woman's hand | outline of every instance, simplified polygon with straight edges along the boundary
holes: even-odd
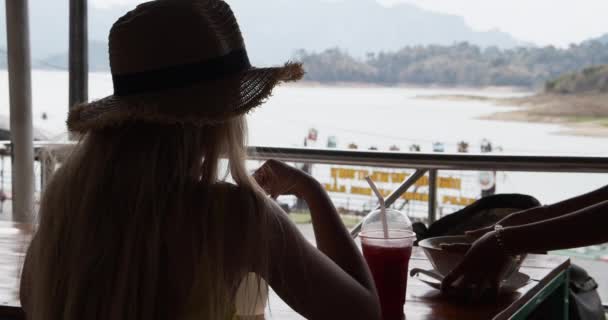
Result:
[[[513,258],[505,253],[503,249],[499,244],[498,240],[494,231],[486,234],[476,241],[467,252],[462,262],[457,266],[446,276],[442,282],[442,291],[449,291],[453,288],[464,288],[469,289],[473,298],[478,298],[489,290],[490,294],[497,295],[503,275],[509,266]]]
[[[276,198],[281,195],[294,195],[298,197],[302,197],[308,187],[314,180],[311,176],[301,170],[288,165],[280,161],[274,160],[269,160],[261,166],[253,175],[254,178],[257,182],[271,197]]]

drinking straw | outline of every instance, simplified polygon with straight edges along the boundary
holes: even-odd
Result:
[[[381,214],[381,218],[383,230],[384,238],[387,239],[389,238],[388,227],[387,219],[386,214],[386,210],[384,198],[380,193],[370,176],[366,176],[366,180],[377,197],[380,205]]]

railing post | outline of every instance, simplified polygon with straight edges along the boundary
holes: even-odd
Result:
[[[88,47],[87,4],[87,0],[70,0],[69,48],[69,106],[70,110],[76,104],[88,101]]]
[[[437,201],[437,170],[432,168],[429,172],[429,186],[428,209],[428,223],[429,225],[436,221]]]
[[[9,82],[10,112],[10,124],[12,147],[12,192],[13,196],[12,207],[12,217],[15,222],[31,222],[34,207],[34,192],[35,186],[34,167],[33,132],[31,100],[31,65],[29,31],[28,0],[6,0],[7,47]]]

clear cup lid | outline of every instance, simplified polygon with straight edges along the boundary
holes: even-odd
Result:
[[[400,238],[406,238],[415,237],[410,219],[403,212],[396,210],[387,208],[385,209],[386,223],[389,235],[389,238],[395,239]],[[382,212],[379,208],[371,212],[364,220],[361,228],[360,237],[369,238],[375,238],[380,239],[385,238],[384,231],[384,224],[382,216]]]

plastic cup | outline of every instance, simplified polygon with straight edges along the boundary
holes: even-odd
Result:
[[[402,320],[405,318],[404,313],[404,309],[407,286],[409,261],[411,256],[414,239],[414,233],[410,231],[389,229],[389,237],[385,238],[383,230],[365,231],[360,234],[363,254],[372,274],[380,300],[383,320]]]

